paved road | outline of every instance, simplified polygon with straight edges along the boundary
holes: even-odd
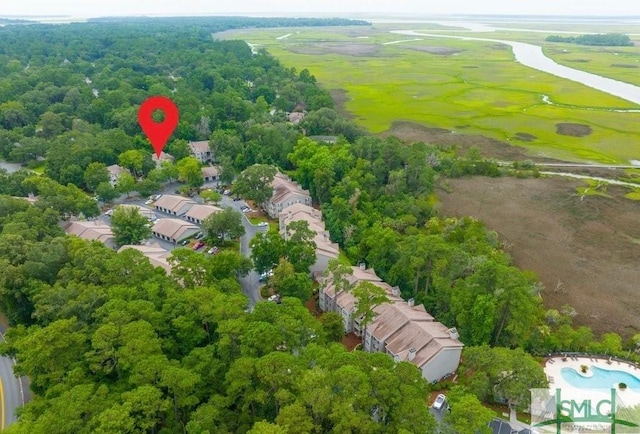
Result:
[[[629,187],[635,188],[639,187],[637,183],[634,183],[616,180],[606,178],[591,176],[575,174],[570,173],[558,172],[540,171],[540,174],[550,176],[557,176],[568,177],[578,179],[591,180],[598,181],[604,183]]]
[[[614,170],[619,169],[640,169],[640,165],[624,165],[606,164],[584,163],[568,163],[570,162],[556,163],[534,162],[533,161],[533,165],[537,167],[549,167],[572,168],[587,168],[610,169]],[[496,163],[501,166],[511,167],[515,161],[497,161]],[[523,161],[518,161],[521,163]]]
[[[6,357],[0,357],[0,430],[3,430],[17,420],[15,414],[16,409],[24,405],[24,402],[29,399],[28,388],[28,383],[26,378],[18,378],[14,375],[13,370],[14,363],[13,359]],[[0,332],[0,339],[4,342],[4,335]]]
[[[239,279],[243,293],[249,298],[249,308],[252,308],[257,302],[262,300],[259,291],[260,283],[258,273],[252,270],[248,275]],[[243,214],[242,224],[245,228],[245,234],[240,240],[240,253],[247,257],[251,256],[251,250],[249,246],[250,241],[258,232],[266,232],[269,227],[260,227],[252,224]],[[248,204],[242,200],[234,201],[231,197],[222,195],[221,206],[231,208],[239,212],[241,207]],[[122,196],[114,202],[119,203],[134,204],[149,208],[144,202],[148,199],[146,197],[132,196],[130,197]],[[152,237],[151,241],[160,245],[167,250],[171,251],[178,246],[168,242]],[[181,184],[177,183],[171,183],[163,188],[159,193],[166,194],[176,194],[175,191]],[[110,217],[103,215],[99,218],[110,225]],[[190,199],[202,204],[203,200],[197,195]],[[216,188],[215,183],[204,184],[203,188]],[[155,213],[159,218],[169,216],[157,211]]]
[[[243,292],[249,298],[249,308],[251,308],[258,302],[262,300],[259,290],[261,284],[259,280],[259,274],[253,269],[248,275],[239,279]],[[269,227],[259,227],[254,225],[243,215],[242,223],[245,228],[245,234],[240,241],[240,251],[245,257],[250,257],[251,253],[251,249],[249,245],[251,239],[259,232],[266,232]],[[247,204],[243,201],[235,201],[231,198],[227,196],[223,196],[221,203],[223,206],[232,208],[239,211],[242,206]]]
[[[4,161],[0,161],[0,169],[5,169],[8,173],[12,173],[17,171],[23,167],[19,164],[15,163],[9,163]]]
[[[437,410],[432,407],[429,407],[429,411],[436,421],[436,428],[438,433],[442,433],[446,432],[446,428],[445,424],[443,420],[446,410],[447,409]]]

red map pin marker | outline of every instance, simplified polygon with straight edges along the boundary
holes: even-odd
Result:
[[[159,158],[169,138],[175,130],[179,120],[179,110],[173,101],[168,98],[161,96],[155,96],[149,98],[143,102],[138,111],[138,121],[143,131],[151,143],[155,152],[157,157]],[[153,118],[153,113],[157,110],[164,112],[164,120],[160,122],[156,122]]]

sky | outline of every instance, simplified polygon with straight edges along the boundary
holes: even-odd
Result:
[[[227,1],[222,0],[0,0],[0,16],[12,16],[36,15],[38,16],[61,15],[80,17],[143,15],[203,15],[234,14],[263,15],[293,14],[308,16],[315,12],[337,16],[347,16],[351,13],[396,13],[401,15],[452,14],[476,14],[579,15],[631,15],[640,16],[640,2],[633,0],[436,0],[234,0]]]

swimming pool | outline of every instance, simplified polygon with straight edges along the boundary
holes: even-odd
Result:
[[[564,380],[568,382],[571,386],[582,389],[607,389],[613,387],[618,383],[625,383],[629,388],[640,392],[640,379],[633,375],[623,371],[615,370],[609,370],[590,365],[589,369],[593,375],[588,377],[583,376],[573,368],[566,367],[561,369],[561,374]]]

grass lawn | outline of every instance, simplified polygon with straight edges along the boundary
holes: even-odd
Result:
[[[39,165],[34,167],[30,169],[31,171],[36,173],[40,175],[43,175],[45,170],[45,165],[43,164],[39,164]]]
[[[356,123],[374,133],[380,133],[390,129],[394,121],[409,121],[430,127],[445,128],[458,133],[483,135],[525,147],[534,155],[577,161],[594,161],[606,163],[625,163],[640,156],[640,114],[632,112],[614,112],[609,110],[639,108],[632,103],[571,81],[559,78],[524,66],[514,61],[513,54],[507,46],[491,42],[420,37],[421,41],[408,41],[415,38],[389,33],[389,27],[376,25],[369,28],[269,29],[242,30],[228,35],[261,45],[282,61],[285,66],[309,70],[323,86],[332,91],[346,91],[344,109],[352,115]],[[633,68],[606,67],[613,53],[593,50],[592,66],[597,65],[603,72],[620,74],[619,79],[639,80]],[[555,125],[560,122],[587,125],[593,130],[588,136],[578,137],[557,134]],[[524,39],[538,44],[547,34],[514,33],[485,33],[486,38]],[[515,138],[518,133],[532,134],[536,139],[526,142]],[[577,46],[572,48],[572,55],[579,57],[590,50]],[[631,46],[625,56],[640,56],[640,49]],[[557,58],[556,46],[547,45]],[[293,34],[285,39],[275,39],[287,33]],[[573,62],[570,66],[583,67],[582,63]],[[424,29],[413,24],[415,31]],[[630,63],[630,57],[620,63]]]
[[[338,260],[340,264],[350,266],[352,265],[350,261],[345,252],[341,249],[339,252],[339,255]]]
[[[270,222],[268,218],[268,217],[261,215],[253,215],[251,216],[247,216],[248,220],[252,223],[250,224],[256,225],[259,223],[263,222],[267,222],[273,224],[273,222]]]

